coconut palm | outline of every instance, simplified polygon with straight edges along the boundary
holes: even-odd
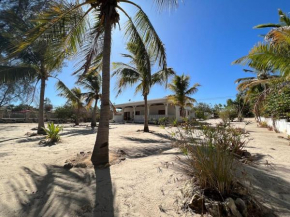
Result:
[[[197,92],[200,85],[199,83],[195,83],[194,85],[190,87],[190,76],[185,76],[183,73],[181,76],[177,75],[176,74],[172,81],[168,86],[169,88],[174,94],[168,96],[168,100],[173,104],[180,107],[181,116],[185,118],[185,107],[190,106],[188,107],[192,107],[192,104],[197,101],[195,99],[190,97],[192,95]]]
[[[278,9],[279,21],[281,22],[277,24],[270,23],[266,24],[260,24],[254,27],[255,28],[277,28],[286,26],[290,26],[290,17],[286,14],[280,9]]]
[[[264,86],[268,84],[275,79],[279,78],[280,76],[275,74],[272,71],[264,70],[261,71],[255,70],[244,69],[244,72],[248,72],[256,74],[256,76],[254,77],[250,77],[240,78],[235,81],[236,84],[238,84],[237,89],[240,91],[244,91],[248,89],[254,88],[258,86]]]
[[[80,76],[77,82],[77,84],[78,84],[84,88],[87,92],[83,93],[83,96],[87,105],[87,107],[89,107],[94,103],[92,114],[92,118],[91,125],[92,128],[96,127],[96,116],[98,100],[101,98],[101,92],[100,94],[101,88],[101,77],[99,74],[95,73],[88,73],[88,74]]]
[[[58,95],[66,98],[67,99],[67,103],[71,105],[75,108],[76,112],[75,125],[79,125],[79,121],[81,109],[84,108],[84,104],[83,102],[84,96],[80,88],[76,87],[69,89],[63,82],[59,81],[58,81],[56,85],[57,85],[57,90],[61,92]]]
[[[256,28],[261,28],[274,27],[265,37],[265,41],[256,45],[250,50],[249,54],[233,62],[235,64],[239,64],[252,66],[260,70],[267,69],[273,71],[279,71],[282,77],[289,78],[290,74],[290,63],[289,59],[290,53],[290,17],[288,16],[279,9],[280,23],[276,24],[262,24],[255,27]]]
[[[157,72],[152,74],[152,69],[150,68],[154,65],[155,61],[154,57],[150,51],[151,50],[147,50],[140,36],[139,43],[127,43],[127,49],[131,54],[122,54],[122,56],[130,60],[129,64],[127,64],[120,62],[113,63],[115,70],[112,75],[117,77],[116,88],[118,92],[117,96],[128,86],[132,86],[138,84],[135,90],[135,94],[141,92],[144,99],[144,132],[149,132],[148,119],[148,108],[147,99],[150,92],[151,87],[157,83],[161,84],[166,83],[169,76],[175,74],[171,68],[162,69]]]
[[[75,52],[81,49],[79,48],[84,46],[84,64],[82,65],[83,73],[86,73],[94,64],[95,57],[102,54],[102,86],[101,113],[97,136],[91,160],[94,165],[109,163],[109,139],[110,95],[110,61],[112,34],[112,29],[116,27],[119,23],[120,17],[119,13],[123,13],[128,20],[125,29],[125,34],[130,42],[135,42],[138,32],[145,40],[146,47],[151,47],[154,52],[154,55],[161,68],[166,68],[166,54],[163,45],[151,23],[148,17],[139,5],[132,1],[128,0],[97,0],[75,1],[77,0],[67,3],[64,1],[52,3],[55,4],[48,9],[46,13],[42,13],[38,20],[39,26],[32,32],[28,38],[19,48],[19,50],[24,49],[40,37],[44,35],[48,38],[54,37],[58,37],[59,33],[67,35],[66,40],[62,40],[64,52]],[[159,9],[176,7],[179,1],[177,0],[153,0]],[[124,3],[136,7],[138,11],[133,20],[123,7]],[[82,7],[85,11],[83,17],[76,20],[72,15],[76,10],[80,10]],[[84,22],[90,16],[90,24],[91,28],[85,28]]]
[[[0,12],[0,22],[3,26],[0,33],[0,39],[1,56],[10,57],[8,58],[0,58],[2,59],[0,67],[0,81],[5,83],[12,82],[19,82],[30,79],[32,82],[36,80],[36,85],[40,80],[40,89],[38,123],[38,128],[37,132],[40,134],[45,133],[44,129],[44,102],[46,81],[50,77],[55,77],[57,72],[61,67],[65,56],[62,51],[58,49],[57,42],[53,44],[46,40],[38,39],[35,43],[28,46],[27,49],[20,52],[11,54],[11,49],[17,46],[23,38],[27,31],[31,31],[37,24],[30,20],[36,17],[31,11],[37,10],[41,12],[45,7],[50,5],[50,3],[46,1],[34,1],[27,5],[27,1],[20,1],[18,6],[12,4],[11,8]]]

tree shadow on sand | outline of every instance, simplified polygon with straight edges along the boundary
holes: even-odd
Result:
[[[271,210],[275,211],[275,214],[286,216],[290,216],[290,183],[276,175],[274,168],[267,171],[265,169],[258,167],[246,166],[246,170],[247,174],[252,186],[255,193],[261,201],[271,206]]]
[[[46,164],[41,171],[33,170],[23,166],[23,174],[13,178],[8,183],[9,192],[5,199],[3,196],[0,202],[1,211],[0,212],[0,216],[25,216],[29,217],[48,216],[57,216],[61,217],[66,216],[88,216],[99,217],[103,216],[114,217],[114,192],[111,179],[110,168],[102,169],[77,169],[67,170],[59,166],[53,165],[48,166]],[[10,201],[14,201],[17,200],[20,206],[9,206]]]

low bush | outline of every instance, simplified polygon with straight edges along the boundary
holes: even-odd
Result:
[[[262,121],[262,122],[259,123],[259,127],[264,128],[268,128],[268,126],[267,122]]]
[[[243,156],[244,150],[247,140],[243,131],[220,124],[215,127],[202,125],[194,135],[193,129],[189,130],[179,130],[174,136],[177,145],[186,156],[186,160],[181,160],[182,169],[189,175],[195,178],[200,188],[212,192],[216,192],[213,194],[223,196],[231,194],[233,189],[235,186],[235,180],[238,180],[235,176],[235,170],[237,161],[233,160],[237,157]],[[195,137],[198,135],[199,139]]]
[[[47,135],[46,137],[49,141],[50,142],[52,143],[57,142],[60,140],[60,134],[59,136],[60,130],[61,132],[63,128],[61,126],[57,125],[55,125],[52,121],[50,124],[49,122],[47,128],[43,128],[45,131]]]

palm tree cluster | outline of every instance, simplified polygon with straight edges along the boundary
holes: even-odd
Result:
[[[23,3],[27,8],[24,17],[18,10],[14,11],[15,18],[14,23],[6,24],[11,21],[4,23],[0,22],[1,28],[10,33],[10,37],[1,33],[1,48],[5,45],[7,52],[1,56],[1,62],[0,77],[1,81],[16,80],[22,77],[30,77],[41,81],[39,116],[39,133],[43,127],[43,110],[46,80],[50,77],[55,77],[55,72],[59,69],[66,58],[77,54],[83,58],[80,62],[80,68],[75,72],[84,76],[92,71],[102,71],[101,102],[101,113],[97,136],[92,157],[92,161],[94,165],[105,164],[109,162],[109,134],[110,98],[110,77],[112,30],[118,26],[120,21],[120,12],[128,19],[124,28],[120,28],[124,33],[128,41],[136,46],[129,51],[136,55],[150,58],[136,63],[136,68],[145,85],[142,91],[144,96],[149,92],[148,88],[155,82],[149,77],[145,77],[141,75],[152,63],[156,63],[160,69],[160,73],[157,73],[162,81],[167,77],[168,69],[166,59],[166,53],[164,45],[159,37],[147,15],[139,5],[132,0],[106,0],[56,1],[37,1],[33,2],[26,0],[16,0],[8,1],[4,0],[3,3],[5,10],[10,3],[13,8]],[[152,0],[159,10],[175,8],[181,0]],[[127,4],[137,8],[137,13],[133,17],[122,7]],[[11,34],[13,26],[19,26],[19,33],[16,38]],[[11,18],[10,9],[8,9],[8,17]],[[2,38],[10,39],[2,43]],[[12,61],[16,58],[22,61]],[[64,94],[67,96],[74,96],[69,94]],[[88,97],[93,95],[87,93]],[[36,4],[39,8],[34,8]],[[78,97],[75,92],[74,97]],[[67,89],[62,87],[63,91]]]
[[[236,80],[238,90],[245,93],[245,98],[253,102],[253,111],[258,118],[261,114],[261,110],[268,95],[278,86],[282,87],[289,83],[290,73],[290,69],[289,67],[290,63],[289,59],[290,55],[290,17],[280,9],[278,10],[279,18],[279,24],[274,24],[270,23],[266,24],[261,24],[253,27],[257,29],[262,28],[272,28],[264,37],[264,41],[257,44],[250,50],[249,54],[235,61],[234,64],[238,64],[247,65],[254,70],[245,70],[243,71],[253,73],[257,76],[253,77],[241,78]]]
[[[76,84],[79,85],[84,88],[86,92],[82,92],[82,91],[79,87],[75,87],[71,89],[68,88],[63,82],[59,80],[57,83],[57,89],[60,91],[59,96],[65,97],[70,105],[72,105],[76,110],[76,112],[75,125],[79,125],[79,119],[81,110],[86,107],[87,109],[89,108],[94,104],[92,111],[92,115],[91,126],[92,128],[96,127],[96,122],[97,106],[98,102],[101,97],[101,92],[100,94],[101,86],[101,76],[98,74],[90,73],[85,75],[79,76],[79,78]]]

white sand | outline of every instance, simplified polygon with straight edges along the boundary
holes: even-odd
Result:
[[[41,147],[38,143],[41,137],[28,137],[24,135],[37,124],[0,124],[0,216],[62,216],[109,216],[126,216],[130,217],[139,216],[145,217],[166,216],[186,216],[177,203],[180,202],[180,189],[184,186],[185,176],[176,172],[174,166],[178,153],[177,149],[172,149],[166,131],[156,126],[149,126],[153,133],[136,132],[143,126],[130,124],[122,125],[110,124],[110,149],[114,151],[122,148],[130,157],[118,164],[103,170],[73,168],[69,171],[62,168],[66,159],[70,158],[82,151],[87,152],[92,150],[96,134],[89,128],[84,127],[73,128],[66,124],[62,136],[62,142],[53,146]],[[245,128],[251,132],[251,138],[255,139],[249,142],[248,149],[252,154],[259,154],[259,165],[250,168],[249,176],[252,181],[258,195],[281,216],[290,216],[290,150],[289,141],[278,138],[278,134],[270,132],[266,129],[258,128],[254,122]],[[266,161],[271,165],[266,165]]]

